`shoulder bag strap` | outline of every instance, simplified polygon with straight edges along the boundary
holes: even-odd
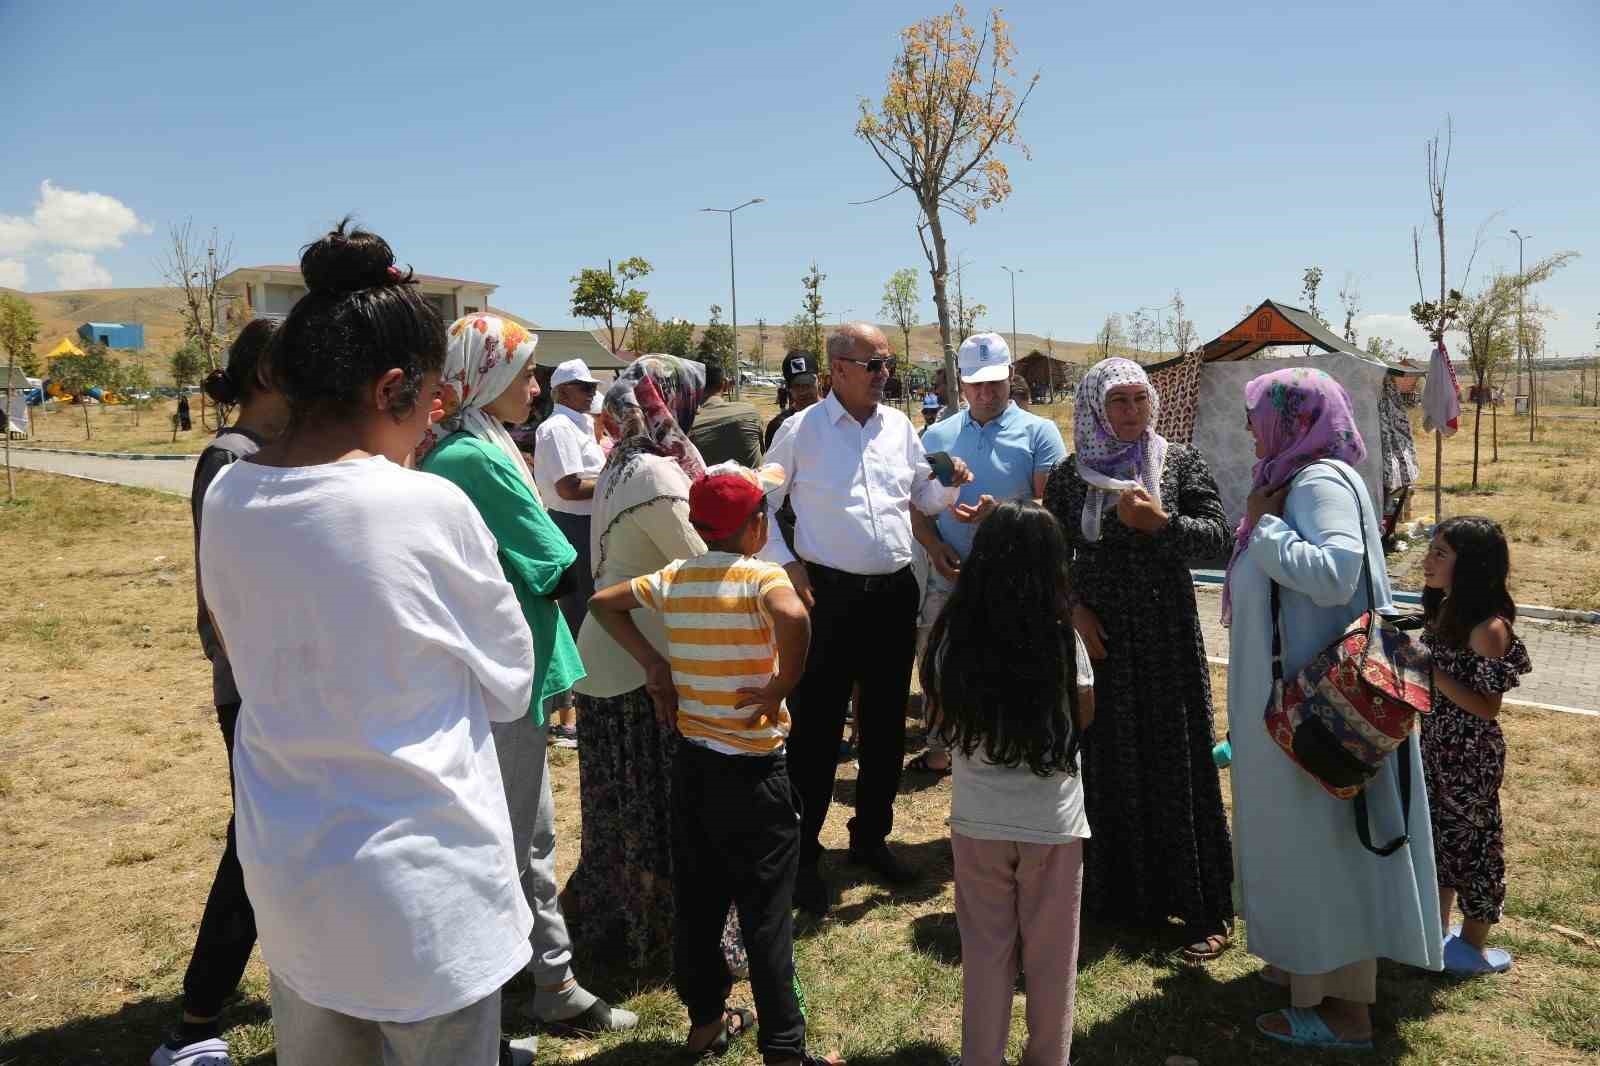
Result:
[[[1394,756],[1398,761],[1399,786],[1401,810],[1404,821],[1400,835],[1381,847],[1374,846],[1371,837],[1365,791],[1358,793],[1354,799],[1354,814],[1358,836],[1363,847],[1381,857],[1387,857],[1409,842],[1409,812],[1411,808],[1412,779],[1411,774],[1411,751],[1412,737],[1408,736],[1396,750]]]

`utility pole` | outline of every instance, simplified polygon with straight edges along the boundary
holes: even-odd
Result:
[[[16,391],[14,386],[15,368],[15,355],[12,351],[9,356],[4,397],[5,408],[0,411],[0,426],[3,426],[5,441],[5,460],[8,491],[8,501],[15,503],[14,473],[11,465],[11,435],[12,429],[10,415]]]
[[[1021,269],[1014,270],[1007,266],[1002,265],[1002,269],[1006,271],[1010,278],[1012,332],[1011,344],[1013,361],[1019,357],[1017,337],[1015,283],[1015,275],[1025,272]]]
[[[734,249],[734,214],[745,207],[765,202],[763,197],[756,197],[731,209],[703,208],[702,212],[725,213],[728,217],[731,305],[733,340],[733,365],[734,396],[737,400],[741,394],[742,378],[739,356],[736,283]]]
[[[1524,330],[1524,265],[1523,244],[1531,235],[1523,235],[1513,227],[1509,232],[1518,239],[1519,248],[1518,308],[1517,321],[1518,365],[1518,391],[1521,392],[1522,372],[1523,361],[1527,362],[1528,384],[1527,396],[1529,420],[1529,443],[1534,441],[1535,415],[1535,392],[1534,371],[1531,355],[1526,349]]]

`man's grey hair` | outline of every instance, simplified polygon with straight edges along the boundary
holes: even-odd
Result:
[[[827,354],[830,362],[837,358],[849,359],[854,356],[857,345],[863,343],[870,343],[883,336],[881,331],[876,326],[866,322],[852,322],[841,326],[828,336],[826,344]]]

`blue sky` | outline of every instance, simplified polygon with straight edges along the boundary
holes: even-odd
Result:
[[[852,134],[858,96],[879,94],[900,27],[938,9],[926,4],[583,3],[371,4],[61,4],[0,0],[0,38],[14,43],[0,77],[0,282],[42,292],[69,282],[152,285],[166,225],[186,217],[235,236],[235,265],[285,261],[339,215],[354,211],[421,271],[498,282],[495,302],[548,326],[568,325],[569,278],[580,267],[640,254],[657,268],[646,284],[658,313],[703,320],[709,303],[729,304],[725,220],[697,209],[768,198],[738,215],[739,320],[783,323],[800,308],[800,278],[814,257],[824,272],[825,313],[876,318],[884,279],[899,266],[924,267],[907,199],[851,206],[890,187],[881,165]],[[1025,2],[1005,7],[1019,46],[1018,71],[1043,75],[1022,122],[1032,161],[1010,156],[1015,195],[972,227],[953,223],[951,247],[966,254],[968,294],[992,308],[987,326],[1010,328],[1006,265],[1016,267],[1020,329],[1084,341],[1108,312],[1162,303],[1180,287],[1201,336],[1210,338],[1264,296],[1297,300],[1303,267],[1323,266],[1325,307],[1349,273],[1362,291],[1363,329],[1422,348],[1404,315],[1415,295],[1409,228],[1428,223],[1422,142],[1453,113],[1457,136],[1448,192],[1453,285],[1477,225],[1502,209],[1477,270],[1517,265],[1508,226],[1530,234],[1528,256],[1569,248],[1585,254],[1540,293],[1553,310],[1551,354],[1593,349],[1600,302],[1599,6],[1591,0],[1319,4]],[[925,320],[934,317],[924,273]]]

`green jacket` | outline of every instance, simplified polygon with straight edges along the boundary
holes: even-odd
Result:
[[[532,634],[535,656],[535,685],[529,714],[537,725],[544,722],[543,703],[549,697],[567,690],[586,673],[567,625],[555,601],[548,596],[577,554],[540,504],[511,462],[499,449],[466,432],[457,432],[437,444],[424,458],[419,468],[451,481],[466,493],[499,545],[498,555],[506,578],[512,585]]]

